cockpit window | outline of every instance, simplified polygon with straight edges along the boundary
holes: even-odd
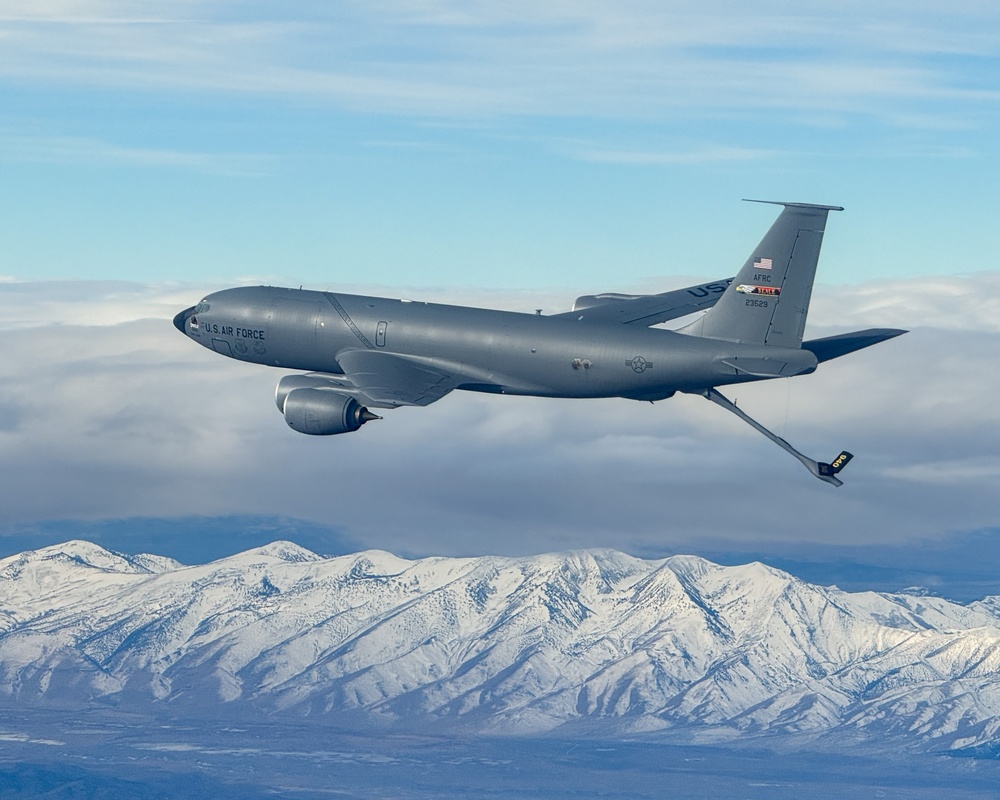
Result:
[[[194,309],[194,313],[203,313],[207,312],[210,308],[210,304],[204,301],[202,301],[196,305]]]

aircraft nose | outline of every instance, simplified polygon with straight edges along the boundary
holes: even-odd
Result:
[[[178,313],[173,319],[173,324],[181,333],[186,334],[186,326],[188,318],[193,315],[196,308],[192,306]]]

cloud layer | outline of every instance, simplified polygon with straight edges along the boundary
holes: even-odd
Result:
[[[1000,377],[992,367],[1000,356],[1000,316],[994,313],[1000,274],[986,273],[966,278],[872,284],[853,287],[816,287],[810,337],[868,326],[911,327],[908,335],[824,366],[813,376],[730,390],[742,407],[811,455],[829,459],[842,447],[857,454],[839,490],[820,483],[755,432],[698,397],[681,396],[655,405],[618,400],[562,401],[455,393],[427,409],[401,409],[353,434],[327,439],[301,436],[286,428],[271,399],[281,373],[223,359],[190,344],[169,325],[170,313],[197,301],[199,290],[134,284],[7,283],[0,286],[0,331],[7,356],[0,367],[0,520],[7,528],[41,520],[246,514],[299,517],[332,526],[366,546],[416,554],[521,553],[589,546],[610,546],[643,553],[722,540],[750,547],[756,542],[893,543],[1000,525],[994,490],[1000,473]],[[478,304],[504,306],[503,299],[481,294]]]

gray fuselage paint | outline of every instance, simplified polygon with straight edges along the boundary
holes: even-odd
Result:
[[[678,391],[699,392],[709,387],[813,372],[817,362],[810,350],[738,343],[690,336],[662,329],[583,321],[567,318],[372,297],[270,287],[241,287],[220,291],[203,299],[209,310],[197,315],[199,328],[188,327],[187,336],[209,347],[219,339],[232,345],[232,358],[281,368],[343,374],[337,355],[349,350],[373,349],[419,359],[424,365],[456,377],[459,389],[564,398],[623,397],[640,400],[663,399]],[[741,363],[754,364],[752,372],[738,368]]]

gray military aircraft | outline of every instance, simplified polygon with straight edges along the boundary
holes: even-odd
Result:
[[[370,410],[429,405],[455,390],[562,398],[619,397],[643,401],[660,401],[680,392],[698,394],[732,412],[798,459],[813,475],[836,486],[843,485],[837,474],[853,456],[845,451],[830,463],[814,461],[746,414],[717,390],[719,386],[813,373],[819,364],[906,333],[897,329],[870,329],[803,342],[803,332],[828,212],[842,207],[797,203],[773,203],[784,208],[735,277],[652,295],[599,294],[577,298],[572,311],[548,316],[258,285],[215,292],[173,318],[178,330],[205,347],[237,360],[309,372],[282,377],[276,388],[276,402],[289,427],[304,434],[329,435],[350,432],[379,417]],[[702,311],[694,321],[673,331],[651,326]]]

